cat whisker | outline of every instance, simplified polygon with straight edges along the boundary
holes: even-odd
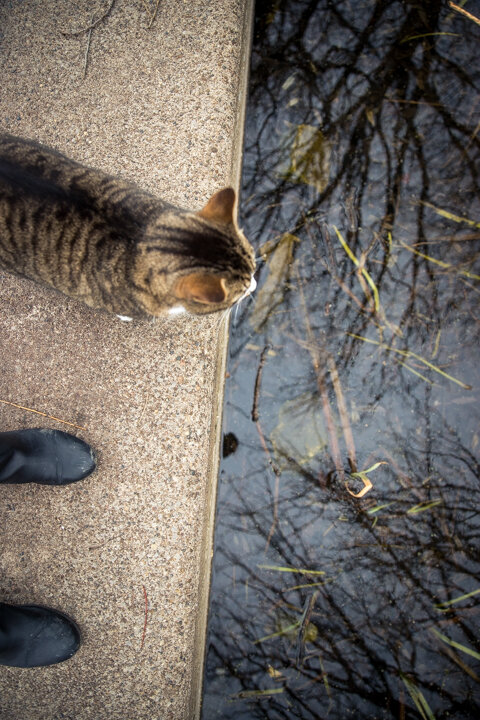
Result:
[[[227,308],[222,314],[221,320],[226,322],[231,312],[231,308]]]
[[[218,321],[217,326],[219,330],[222,324],[222,323],[226,321],[228,317],[231,310],[231,308],[227,308],[217,314]]]
[[[238,300],[234,307],[234,326],[238,325],[237,324],[237,320],[238,314],[240,310],[240,307],[244,300],[248,300],[253,301],[253,291],[249,288]],[[256,287],[256,282],[254,287]]]
[[[237,325],[237,319],[240,306],[241,302],[243,298],[241,298],[237,303],[235,307],[234,318],[234,324]]]

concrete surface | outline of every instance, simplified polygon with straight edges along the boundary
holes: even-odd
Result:
[[[76,619],[83,633],[83,646],[67,664],[32,670],[0,667],[0,719],[5,720],[163,719],[192,718],[197,714],[203,649],[226,330],[216,317],[125,323],[32,283],[0,272],[0,399],[74,423],[84,430],[0,402],[0,428],[53,427],[72,431],[97,449],[99,470],[83,482],[62,489],[30,485],[0,487],[0,600],[16,603],[38,603],[62,609]],[[148,29],[155,0],[83,0],[0,0],[0,129],[46,142],[80,161],[126,177],[177,204],[200,208],[212,192],[237,179],[245,68],[242,55],[247,45],[251,3],[244,0],[160,0],[156,17]],[[111,6],[110,14],[89,33],[65,36],[92,24]],[[88,45],[87,77],[82,74]]]

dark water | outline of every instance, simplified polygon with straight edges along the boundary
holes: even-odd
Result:
[[[479,428],[480,210],[480,25],[440,1],[272,0],[257,3],[243,174],[242,224],[261,256],[255,300],[242,306],[232,324],[224,425],[225,440],[220,482],[204,693],[203,720],[214,718],[447,719],[480,718],[480,555]],[[464,8],[480,18],[480,1],[470,1]]]

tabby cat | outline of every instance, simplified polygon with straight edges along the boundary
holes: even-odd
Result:
[[[0,134],[0,268],[48,285],[93,307],[113,312],[127,319],[187,312],[202,314],[226,309],[255,288],[253,249],[237,227],[234,217],[235,192],[228,187],[214,194],[204,208],[196,213],[177,208],[123,180],[81,165],[53,150],[32,141]]]

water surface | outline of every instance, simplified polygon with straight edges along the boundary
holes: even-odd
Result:
[[[257,3],[244,162],[241,223],[259,253],[258,288],[252,302],[243,304],[232,321],[207,652],[203,718],[402,719],[417,718],[467,720],[480,717],[479,434],[480,201],[480,26],[442,1],[272,0]],[[466,2],[465,9],[480,18],[480,2]]]

